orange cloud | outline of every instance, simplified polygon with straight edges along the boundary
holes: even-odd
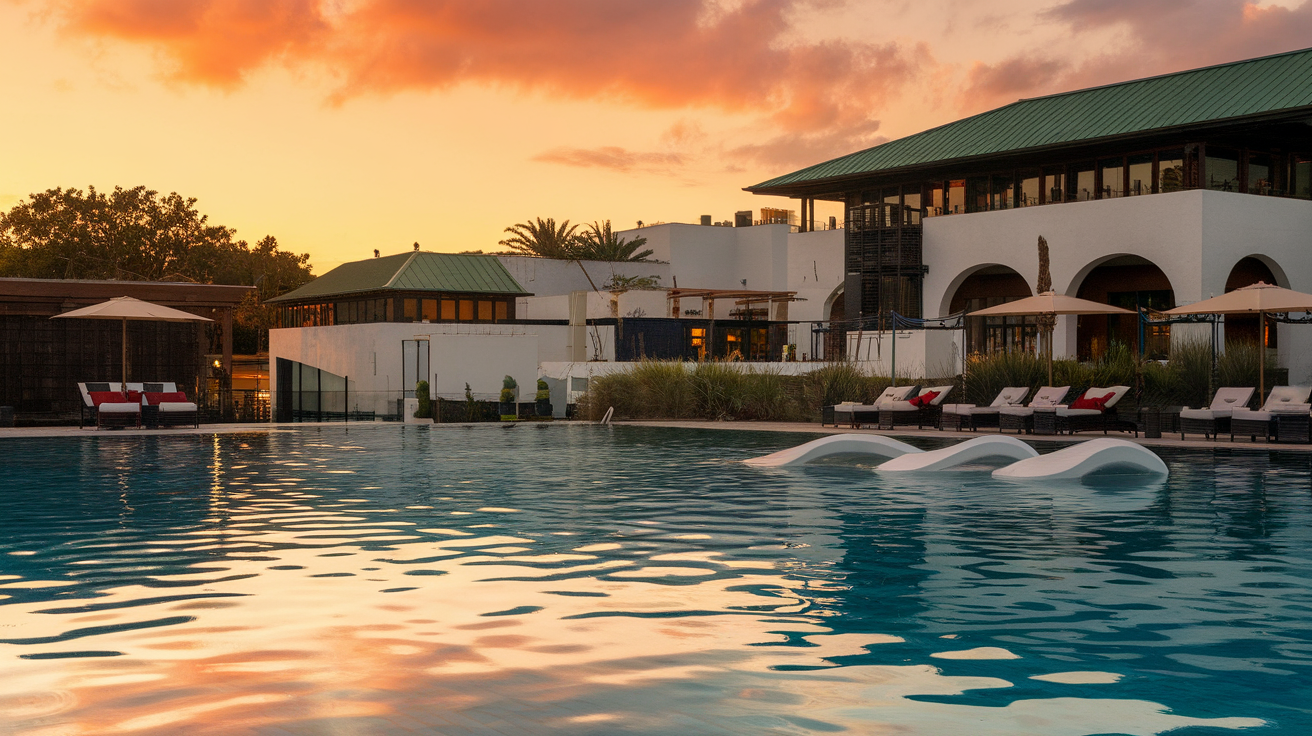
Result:
[[[623,172],[628,172],[636,170],[659,173],[667,172],[671,168],[683,164],[685,158],[677,153],[637,152],[614,146],[604,146],[590,149],[562,147],[551,149],[533,157],[534,161],[559,164],[583,168],[600,168]]]

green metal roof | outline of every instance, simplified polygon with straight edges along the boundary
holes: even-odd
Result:
[[[317,298],[380,291],[424,291],[487,294],[530,295],[511,275],[496,257],[491,255],[438,253],[418,251],[342,264],[298,289],[270,300],[268,302],[302,301]]]
[[[964,159],[1092,141],[1312,107],[1312,48],[1293,52],[1083,90],[1028,99],[778,177],[746,189],[758,191]]]

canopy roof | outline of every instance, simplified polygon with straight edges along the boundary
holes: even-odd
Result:
[[[1294,291],[1262,282],[1239,288],[1225,294],[1192,304],[1168,310],[1165,314],[1172,315],[1203,314],[1216,314],[1305,311],[1312,311],[1312,295]]]
[[[210,322],[210,319],[172,308],[143,301],[127,296],[112,298],[104,302],[56,315],[52,318],[111,319],[120,320],[165,321],[174,322],[199,321]]]
[[[431,291],[436,292],[526,296],[531,294],[521,287],[495,256],[478,254],[458,254],[415,251],[342,264],[298,289],[267,301],[271,303],[320,300],[325,298],[382,291]]]
[[[1293,52],[1020,101],[996,109],[813,166],[745,188],[759,194],[786,194],[804,187],[937,164],[986,158],[998,155],[1113,140],[1147,133],[1282,116],[1298,119],[1312,113],[1312,48]]]
[[[1106,304],[1057,294],[1053,292],[1044,292],[1037,295],[971,312],[965,315],[971,317],[1059,315],[1103,314],[1123,314],[1132,315],[1136,312]]]

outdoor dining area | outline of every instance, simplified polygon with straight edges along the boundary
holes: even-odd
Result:
[[[1285,385],[1266,390],[1266,349],[1259,349],[1258,386],[1225,386],[1216,388],[1207,407],[1140,407],[1130,412],[1117,411],[1133,388],[1123,385],[1082,387],[1043,385],[1032,393],[1029,386],[1004,387],[988,405],[945,402],[955,386],[891,386],[872,405],[840,404],[824,408],[822,423],[855,428],[866,426],[889,430],[902,426],[931,427],[946,431],[992,430],[1040,435],[1057,435],[1091,431],[1141,433],[1151,438],[1178,432],[1182,441],[1192,434],[1206,440],[1245,438],[1283,443],[1312,444],[1312,387]],[[1209,299],[1163,312],[1163,316],[1255,314],[1263,326],[1270,315],[1312,311],[1312,296],[1261,282]],[[1037,316],[1050,327],[1046,350],[1049,385],[1053,379],[1050,328],[1056,315],[1105,314],[1136,314],[1113,306],[1044,292],[1039,295],[972,312],[968,316]]]

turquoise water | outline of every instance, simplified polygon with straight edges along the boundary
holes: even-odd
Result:
[[[1101,485],[1016,485],[967,471],[918,480],[880,478],[866,468],[834,465],[762,472],[735,462],[809,440],[811,435],[587,426],[424,428],[388,425],[201,437],[165,436],[2,441],[0,454],[0,731],[26,734],[382,734],[387,733],[750,734],[859,733],[1006,735],[1312,733],[1312,458],[1275,452],[1165,453],[1170,481],[1122,480]]]

